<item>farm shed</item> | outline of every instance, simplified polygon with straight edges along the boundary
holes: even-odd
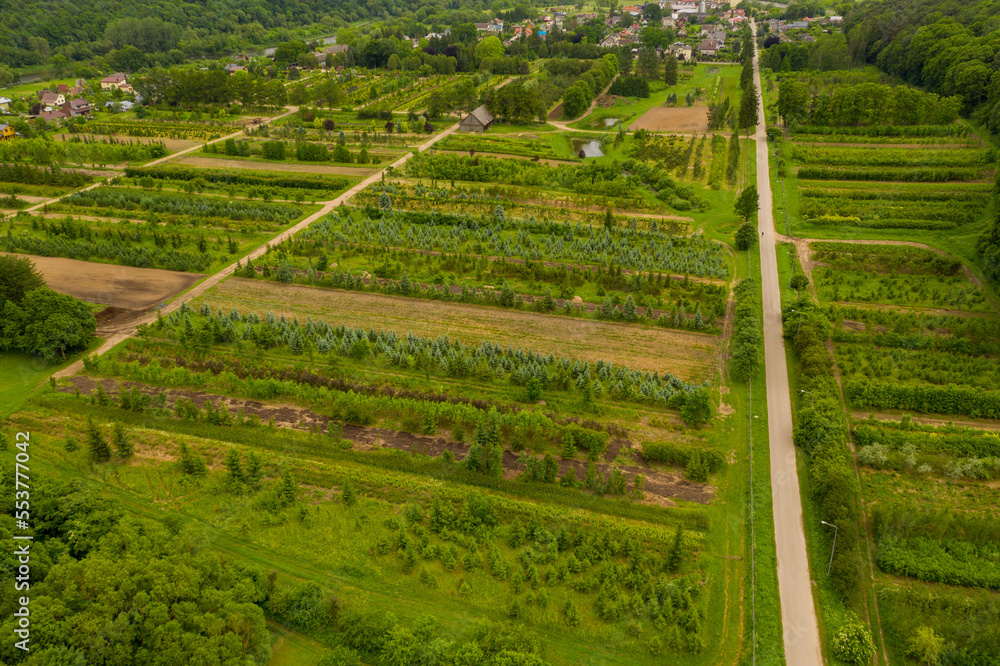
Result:
[[[493,116],[487,109],[484,104],[475,109],[467,116],[461,120],[459,130],[463,132],[474,132],[483,133],[492,125],[495,120]]]

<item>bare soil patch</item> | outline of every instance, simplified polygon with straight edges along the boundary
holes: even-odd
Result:
[[[162,392],[167,396],[166,406],[171,408],[178,398],[190,400],[203,409],[208,400],[218,409],[224,403],[231,414],[235,415],[241,411],[247,416],[257,416],[263,424],[273,422],[276,427],[313,432],[321,435],[327,432],[332,418],[295,405],[273,404],[181,389],[163,389],[133,382],[119,382],[114,379],[96,379],[83,375],[72,377],[70,386],[59,388],[63,393],[72,393],[75,389],[86,395],[95,389],[98,381],[109,396],[116,396],[122,387],[135,388],[150,395]],[[456,460],[462,460],[468,453],[469,445],[435,435],[421,435],[379,428],[342,424],[342,437],[354,443],[354,448],[360,450],[390,448],[437,457],[447,450],[452,452]],[[715,488],[707,484],[690,482],[678,471],[664,471],[643,465],[641,454],[636,454],[639,464],[618,466],[631,488],[636,474],[645,474],[647,500],[662,506],[673,506],[675,498],[707,505],[715,498]],[[606,453],[605,462],[595,462],[596,470],[606,476],[610,474],[611,462],[622,448],[631,448],[631,442],[624,440],[614,440]],[[519,455],[506,449],[504,455],[505,478],[513,478],[527,470],[525,465],[518,462]],[[559,460],[559,476],[574,468],[578,480],[586,478],[587,460]]]
[[[309,173],[333,175],[345,175],[366,177],[376,172],[379,168],[360,168],[319,164],[310,164],[259,162],[205,157],[188,155],[172,161],[173,163],[197,167],[247,169],[247,170],[281,172]]]
[[[265,316],[268,310],[304,321],[307,316],[345,325],[391,329],[404,336],[407,332],[432,337],[445,335],[471,345],[490,339],[504,345],[521,346],[542,353],[554,353],[593,362],[601,359],[644,371],[667,371],[687,381],[699,382],[711,379],[718,337],[706,334],[580,319],[449,302],[431,301],[386,295],[230,278],[195,301],[208,303],[214,308],[250,310]]]
[[[629,131],[644,129],[650,131],[675,132],[708,132],[708,110],[706,106],[697,105],[690,107],[653,107],[646,112],[629,126]]]
[[[203,277],[199,274],[86,262],[73,259],[25,255],[34,263],[48,285],[54,290],[90,302],[103,304],[127,310],[144,310],[152,307],[183,291]]]

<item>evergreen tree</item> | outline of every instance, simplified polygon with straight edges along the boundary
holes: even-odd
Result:
[[[631,322],[637,320],[637,313],[636,304],[631,294],[626,299],[623,311],[623,316],[625,320]]]
[[[291,471],[285,470],[282,476],[282,483],[279,492],[279,498],[283,506],[287,506],[293,504],[297,501],[297,497],[298,485]]]
[[[91,460],[96,463],[106,462],[111,459],[111,451],[99,427],[94,423],[92,419],[88,418],[87,424],[88,446]]]
[[[134,446],[122,423],[116,422],[113,427],[113,439],[114,445],[119,457],[123,459],[127,459],[133,456],[134,452]]]
[[[355,488],[350,480],[345,480],[342,491],[342,499],[347,506],[353,506],[357,500],[357,494]]]
[[[612,214],[611,208],[610,207],[606,209],[604,221],[604,225],[605,229],[612,230],[616,226],[614,218]]]
[[[501,306],[509,307],[513,307],[515,303],[516,295],[511,285],[505,280],[501,289],[499,301]]]
[[[250,485],[256,487],[263,478],[263,473],[262,460],[256,452],[251,451],[247,456],[246,465],[245,481]]]
[[[563,459],[569,460],[576,458],[576,448],[574,438],[571,433],[567,432],[563,438],[563,446],[561,455]]]
[[[666,559],[665,566],[668,572],[674,573],[678,571],[683,560],[683,547],[682,543],[683,535],[683,529],[681,525],[677,525],[676,532]]]
[[[677,85],[678,68],[678,62],[674,54],[670,53],[665,59],[664,66],[664,77],[666,85],[670,87]]]
[[[238,485],[244,483],[245,477],[242,467],[240,453],[235,449],[230,449],[227,453],[225,464],[230,479],[233,483]]]
[[[409,295],[413,288],[412,284],[406,272],[404,271],[401,278],[399,285],[400,291],[403,295]]]

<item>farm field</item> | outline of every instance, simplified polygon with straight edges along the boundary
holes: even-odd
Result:
[[[750,431],[756,440],[755,473],[767,477],[766,424],[752,420],[746,381],[731,379],[727,365],[736,299],[749,319],[760,300],[752,258],[732,247],[735,190],[751,179],[743,141],[720,135],[591,134],[499,123],[484,136],[453,135],[394,171],[383,167],[456,122],[446,114],[426,127],[412,117],[436,90],[466,77],[386,70],[362,78],[353,67],[335,74],[345,91],[344,105],[306,102],[277,122],[249,124],[243,136],[176,159],[170,154],[229,128],[207,119],[100,117],[100,133],[33,147],[56,163],[116,164],[116,180],[90,189],[59,170],[11,174],[11,184],[67,197],[5,220],[0,248],[32,253],[49,285],[106,307],[96,318],[108,350],[66,368],[49,384],[43,370],[26,378],[32,390],[3,401],[3,434],[30,430],[39,501],[82,503],[75,516],[89,526],[84,568],[114,560],[130,524],[165,553],[183,552],[190,534],[204,534],[194,571],[213,567],[234,584],[217,596],[206,576],[192,590],[192,612],[203,612],[202,600],[246,597],[230,620],[244,622],[246,643],[258,663],[315,665],[329,651],[347,663],[381,663],[397,641],[468,663],[723,663],[748,652],[754,625],[761,663],[781,663],[769,487],[749,484]],[[382,172],[382,178],[280,244],[275,238],[365,177]],[[141,546],[117,565],[136,573],[160,561]],[[752,547],[757,598],[755,626],[746,609]],[[598,141],[602,156],[579,158],[576,140]],[[743,517],[750,493],[763,516],[755,529]],[[756,372],[753,415],[763,415],[763,373]],[[510,77],[475,76],[477,96]],[[323,78],[306,73],[288,87],[317,85]],[[311,144],[330,160],[296,153]],[[537,150],[554,164],[532,164]],[[51,580],[71,574],[55,565]]]
[[[1000,321],[995,293],[980,276],[974,244],[995,204],[992,182],[996,167],[994,154],[962,121],[911,126],[843,127],[836,122],[795,125],[775,147],[774,176],[777,230],[788,234],[795,247],[806,287],[784,305],[786,334],[796,349],[797,444],[804,449],[805,482],[815,487],[804,508],[817,527],[807,527],[814,575],[820,578],[831,554],[831,532],[818,521],[835,524],[839,535],[832,567],[838,579],[819,590],[825,624],[835,628],[851,612],[871,616],[875,647],[893,663],[903,663],[918,633],[933,636],[954,653],[989,662],[998,636],[995,555],[1000,526],[989,508],[995,503],[998,456]],[[821,465],[837,465],[857,482],[857,491],[842,490],[835,506]],[[982,631],[969,632],[968,624],[974,616]]]
[[[649,372],[669,370],[688,381],[699,382],[708,379],[717,342],[714,336],[689,332],[668,331],[585,320],[575,320],[516,311],[498,313],[490,309],[457,303],[429,302],[378,294],[360,293],[242,279],[230,279],[192,305],[207,304],[213,308],[232,306],[251,309],[261,317],[269,311],[288,317],[326,317],[325,313],[337,312],[337,320],[347,325],[364,326],[370,324],[396,331],[400,336],[409,332],[434,337],[445,334],[467,344],[482,339],[496,340],[503,346],[515,344],[546,354],[563,351],[593,363],[603,358]],[[666,368],[656,350],[674,349]]]
[[[105,264],[97,264],[73,259],[27,255],[36,266],[48,285],[55,290],[85,301],[134,310],[147,309],[171,299],[198,281],[203,275],[181,272]]]

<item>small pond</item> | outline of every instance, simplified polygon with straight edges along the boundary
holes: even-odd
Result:
[[[574,139],[572,143],[574,153],[578,155],[582,154],[583,157],[599,157],[604,155],[604,154],[601,148],[601,142],[597,140],[581,139]]]
[[[605,118],[604,120],[604,124],[605,128],[613,126],[619,122],[619,118]]]

